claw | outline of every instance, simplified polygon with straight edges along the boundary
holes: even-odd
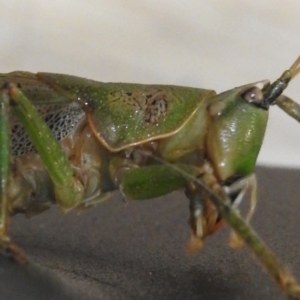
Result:
[[[193,231],[191,234],[191,237],[188,243],[187,242],[187,247],[186,247],[188,254],[193,255],[197,252],[203,249],[204,243],[203,238],[195,235]]]
[[[11,258],[20,264],[24,264],[28,262],[28,260],[23,250],[18,246],[14,243],[12,242],[8,239],[2,239],[0,242],[0,249],[2,250],[3,254]]]
[[[222,222],[218,221],[218,213],[213,205],[207,201],[202,199],[202,201],[194,202],[191,206],[191,215],[190,219],[191,231],[191,237],[189,243],[188,241],[187,250],[189,254],[193,254],[198,251],[203,249],[204,244],[204,240],[207,236],[212,234],[219,229]],[[205,201],[205,204],[202,202]]]
[[[243,240],[232,230],[230,233],[229,242],[228,241],[229,246],[233,249],[241,249],[244,245],[245,244]]]

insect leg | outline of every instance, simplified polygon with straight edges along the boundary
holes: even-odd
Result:
[[[200,202],[203,198],[203,190],[205,190],[210,197],[209,198],[221,215],[236,233],[244,241],[266,269],[270,275],[286,293],[290,296],[300,299],[300,286],[292,274],[277,258],[265,243],[261,240],[253,229],[241,217],[232,206],[231,200],[226,193],[223,187],[218,182],[212,173],[204,173],[196,168],[183,168],[179,165],[169,163],[157,157],[155,159],[164,165],[158,167],[167,167],[170,174],[180,173],[191,184],[189,188],[189,193],[195,195],[199,194]],[[142,183],[150,179],[154,179],[157,177],[147,177],[148,172],[138,174],[138,172],[128,181],[129,187],[132,186],[132,190],[139,194],[143,189],[140,190],[135,180],[141,179]],[[161,173],[162,176],[158,178],[156,182],[152,187],[159,186],[163,183],[164,176],[168,174],[168,170],[164,169],[165,171]],[[124,185],[121,183],[121,190],[124,194]],[[154,169],[153,175],[157,174],[155,169]],[[144,167],[142,169],[146,169],[149,167]],[[201,175],[201,180],[198,176]],[[182,176],[180,179],[182,183]],[[154,164],[152,167],[156,167]],[[140,177],[139,175],[144,175]]]
[[[5,90],[10,102],[16,105],[15,110],[18,118],[19,118],[41,158],[54,184],[55,196],[57,202],[63,210],[67,210],[76,207],[83,197],[83,188],[81,183],[73,176],[73,171],[66,155],[48,127],[35,108],[32,104],[18,88],[13,84],[8,83],[4,87]]]
[[[121,181],[120,190],[124,197],[134,200],[139,200],[148,199],[164,195],[177,190],[185,187],[188,182],[187,178],[178,172],[166,165],[150,165],[142,167],[131,169],[124,174]],[[185,170],[191,174],[195,174],[196,168],[185,165],[180,165],[180,168]]]
[[[7,238],[7,227],[8,211],[7,207],[8,197],[7,198],[8,192],[8,184],[10,161],[10,140],[9,115],[9,100],[7,94],[3,91],[1,91],[0,102],[0,238],[3,240]]]
[[[197,179],[194,178],[194,182],[199,185],[200,190],[206,185],[205,189],[209,192],[211,201],[216,207],[221,215],[236,233],[248,246],[251,250],[261,262],[263,266],[267,269],[270,275],[279,285],[283,290],[291,296],[300,299],[300,286],[292,274],[277,258],[264,242],[259,238],[254,230],[244,221],[236,210],[232,206],[230,198],[229,198],[221,185],[217,181],[213,175],[207,174],[207,176],[202,176],[203,180]],[[186,177],[192,178],[192,175],[184,173]]]
[[[245,220],[246,224],[249,224],[252,217],[254,213],[257,202],[257,183],[256,178],[254,174],[253,174],[235,182],[229,186],[224,188],[225,191],[228,196],[235,195],[238,193],[231,206],[238,211],[237,209],[244,197],[247,189],[251,189],[250,202],[250,206],[246,215]],[[243,246],[243,241],[233,230],[230,235],[229,245],[233,248],[239,248]]]
[[[187,245],[187,250],[189,254],[193,254],[198,251],[202,249],[204,245],[204,240],[207,236],[212,234],[220,228],[223,222],[220,220],[220,216],[218,211],[214,205],[209,200],[209,193],[204,189],[199,189],[191,182],[186,190],[186,195],[190,201],[190,212],[189,223],[191,231],[191,236],[190,240]]]
[[[10,162],[10,135],[9,112],[9,98],[6,92],[2,89],[0,92],[0,249],[6,253],[10,255],[17,261],[21,263],[26,263],[27,259],[25,255],[21,249],[16,245],[10,241],[7,231],[8,219],[9,215],[8,208],[8,186]]]

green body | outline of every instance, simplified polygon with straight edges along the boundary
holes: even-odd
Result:
[[[255,167],[257,157],[264,137],[270,105],[276,103],[295,119],[300,120],[300,106],[281,94],[293,77],[300,72],[300,58],[271,85],[266,80],[236,88],[218,95],[210,90],[173,86],[103,83],[66,75],[43,73],[14,72],[0,75],[0,183],[0,248],[10,251],[17,260],[23,260],[20,251],[8,238],[7,229],[9,215],[20,212],[30,215],[39,213],[55,202],[65,211],[75,208],[84,208],[106,199],[110,191],[119,188],[124,197],[136,200],[149,199],[183,188],[190,201],[190,225],[192,233],[191,244],[200,249],[204,238],[219,228],[222,218],[226,220],[240,237],[247,243],[275,280],[291,295],[300,298],[300,287],[288,271],[241,218],[234,208],[236,199],[243,196]]]
[[[55,168],[52,162],[62,161],[60,165],[66,165],[61,154],[61,147],[51,147],[47,167],[51,178],[56,177],[58,186],[70,186],[67,182],[73,179],[70,170],[76,168],[87,173],[87,181],[97,180],[97,186],[93,191],[89,190],[88,184],[73,189],[72,201],[58,195],[58,191],[69,195],[70,191],[52,188],[52,183],[44,179],[38,182],[45,164],[35,165],[32,176],[39,185],[40,196],[47,204],[56,200],[65,209],[74,207],[99,190],[102,194],[118,187],[122,182],[121,173],[139,186],[138,181],[144,181],[142,190],[123,188],[124,196],[133,199],[143,199],[158,196],[186,186],[186,179],[176,181],[163,175],[166,179],[164,184],[153,183],[153,177],[159,178],[159,168],[153,173],[150,166],[158,163],[140,151],[137,158],[131,153],[137,153],[138,149],[146,149],[151,155],[173,163],[183,163],[199,169],[206,160],[211,163],[220,182],[225,182],[251,174],[255,166],[257,156],[261,146],[267,121],[268,112],[248,102],[241,97],[241,92],[245,87],[239,88],[217,95],[211,90],[172,86],[128,84],[102,83],[72,76],[44,73],[34,74],[22,72],[15,72],[0,76],[0,86],[8,81],[14,83],[38,110],[43,119],[47,121],[50,115],[76,104],[78,110],[82,109],[84,112],[81,117],[76,119],[76,124],[59,142],[63,147],[66,140],[72,141],[72,149],[66,148],[65,153],[75,150],[82,152],[76,162],[70,161],[71,169],[63,173],[64,167]],[[18,194],[15,199],[11,200],[12,210],[21,211],[36,208],[30,190],[26,193]],[[26,149],[14,155],[19,160],[25,160],[24,165],[28,162],[28,157],[34,156],[35,162],[40,156],[44,162],[47,158],[43,158],[44,149],[38,145],[45,142],[37,136],[34,145],[37,151]],[[35,132],[34,128],[42,126],[23,119],[18,112],[18,108],[13,107],[13,111],[19,117],[15,123],[21,122],[27,133]],[[89,155],[90,164],[86,166],[82,165],[83,154]],[[26,180],[21,185],[19,175],[13,181],[16,185],[24,187]],[[76,177],[82,182],[83,174]],[[52,133],[57,137],[57,132],[52,129]],[[44,137],[48,144],[50,137]],[[10,188],[15,192],[18,186]],[[12,141],[16,140],[13,132]],[[64,124],[65,120],[57,119]],[[54,124],[46,124],[51,128]],[[29,140],[35,140],[31,135]],[[130,175],[132,169],[136,170]],[[33,189],[29,185],[27,189]]]

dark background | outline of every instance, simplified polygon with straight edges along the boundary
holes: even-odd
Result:
[[[254,258],[246,247],[240,251],[230,249],[227,245],[229,232],[227,226],[206,240],[205,248],[194,257],[186,255],[185,246],[189,238],[188,217],[188,201],[182,193],[178,192],[151,201],[123,203],[118,191],[111,200],[87,211],[78,216],[74,211],[64,216],[58,209],[54,208],[29,220],[22,215],[13,216],[10,229],[13,240],[25,250],[32,262],[25,268],[15,264],[5,256],[0,256],[0,299],[10,300],[25,299],[149,299],[208,299],[287,299]],[[275,169],[259,167],[257,171],[259,188],[257,209],[252,224],[259,234],[277,255],[294,273],[300,280],[300,236],[299,232],[300,218],[300,170]]]

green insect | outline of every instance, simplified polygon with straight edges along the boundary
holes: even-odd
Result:
[[[140,200],[156,197],[183,188],[190,201],[190,218],[191,238],[188,248],[190,252],[200,249],[205,238],[216,231],[225,219],[234,231],[231,241],[233,246],[238,246],[243,242],[249,246],[274,279],[286,293],[300,299],[300,286],[289,271],[257,236],[248,224],[256,202],[256,182],[253,172],[263,140],[267,123],[269,106],[276,104],[292,117],[300,122],[300,105],[281,94],[291,80],[300,72],[300,56],[289,70],[285,71],[280,78],[271,84],[266,80],[246,85],[218,94],[211,90],[172,86],[113,83],[103,83],[67,75],[43,73],[14,72],[0,75],[0,200],[0,247],[9,252],[18,262],[26,262],[26,257],[10,239],[7,232],[8,220],[11,215],[22,212],[29,216],[40,213],[56,203],[64,212],[73,209],[84,209],[107,199],[112,191],[119,188],[125,199]],[[252,189],[251,208],[244,222],[236,209],[248,187]]]

